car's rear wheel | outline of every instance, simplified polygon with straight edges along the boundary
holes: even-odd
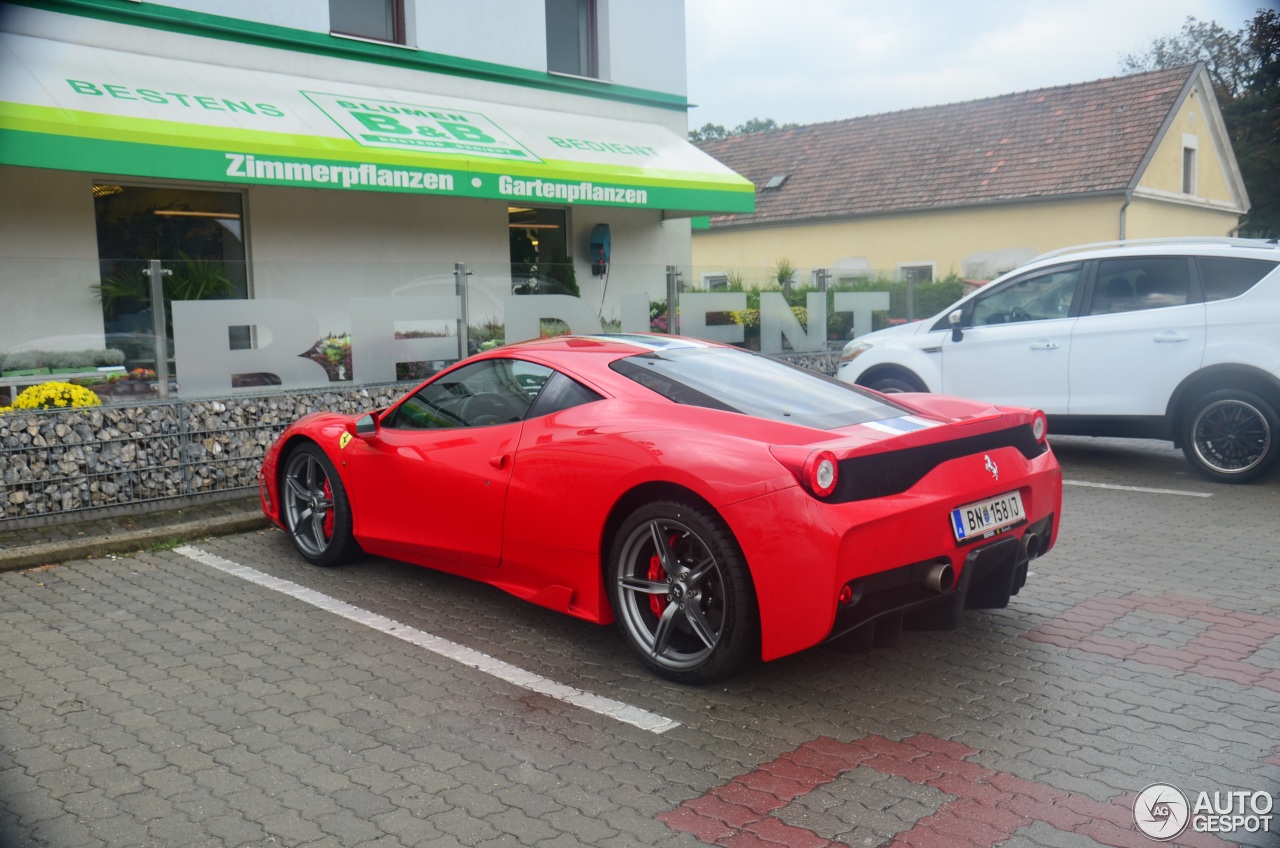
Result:
[[[1264,398],[1250,391],[1238,389],[1223,389],[1206,394],[1194,404],[1185,418],[1181,442],[1184,454],[1192,466],[1209,479],[1222,482],[1241,483],[1256,479],[1270,471],[1280,457],[1280,419],[1272,405]]]
[[[656,501],[637,510],[624,521],[613,541],[607,578],[615,615],[628,644],[646,665],[667,679],[689,683],[701,683],[729,674],[759,656],[759,611],[746,561],[727,526],[714,512],[674,501]]]
[[[284,520],[291,539],[303,558],[314,565],[333,566],[349,561],[358,550],[353,537],[350,505],[343,486],[335,468],[321,448],[313,444],[301,444],[289,453],[281,479],[281,493]]]

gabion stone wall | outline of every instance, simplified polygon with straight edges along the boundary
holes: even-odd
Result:
[[[125,508],[219,493],[254,493],[264,450],[289,423],[311,412],[325,410],[353,414],[387,406],[411,387],[408,383],[335,390],[293,391],[288,394],[199,401],[154,401],[134,406],[114,405],[87,409],[16,411],[0,415],[0,527],[71,520],[87,511]],[[782,356],[800,366],[833,376],[838,365],[839,352]]]
[[[223,492],[256,492],[258,470],[267,446],[291,422],[308,413],[321,410],[355,413],[385,406],[405,392],[404,384],[217,400],[152,402],[143,405],[61,410],[15,411],[0,415],[0,527],[7,521],[83,513],[87,511]]]

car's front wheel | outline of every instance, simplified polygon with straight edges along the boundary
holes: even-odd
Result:
[[[759,656],[759,611],[746,561],[727,526],[714,512],[674,501],[656,501],[637,510],[624,521],[613,541],[607,578],[615,615],[627,643],[646,665],[669,680],[698,684],[727,675]]]
[[[341,564],[352,558],[358,549],[353,537],[350,505],[341,481],[333,465],[319,446],[308,443],[300,445],[289,453],[281,479],[281,495],[284,520],[291,539],[303,558],[314,565],[329,566]]]
[[[1184,420],[1181,442],[1184,454],[1192,466],[1209,479],[1232,483],[1248,482],[1266,474],[1280,458],[1280,418],[1271,404],[1264,398],[1250,391],[1238,389],[1222,389],[1203,396],[1190,409]]]

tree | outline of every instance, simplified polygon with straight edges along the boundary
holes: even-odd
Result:
[[[745,134],[783,129],[791,129],[800,126],[794,123],[779,125],[771,118],[753,118],[728,131],[723,125],[708,123],[698,130],[689,130],[688,139],[695,144]]]
[[[1146,51],[1121,56],[1121,68],[1126,74],[1174,67],[1195,62],[1204,62],[1221,108],[1223,117],[1252,205],[1240,233],[1268,237],[1280,237],[1280,13],[1262,8],[1238,33],[1229,31],[1218,24],[1188,17],[1179,35],[1154,39]]]

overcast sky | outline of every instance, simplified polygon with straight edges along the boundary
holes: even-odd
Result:
[[[1120,56],[1144,51],[1156,37],[1177,35],[1188,15],[1238,32],[1261,8],[1276,6],[1275,0],[882,0],[686,0],[689,103],[689,128],[714,123],[730,129],[752,118],[771,118],[780,123],[812,123],[969,100],[1120,75]]]

